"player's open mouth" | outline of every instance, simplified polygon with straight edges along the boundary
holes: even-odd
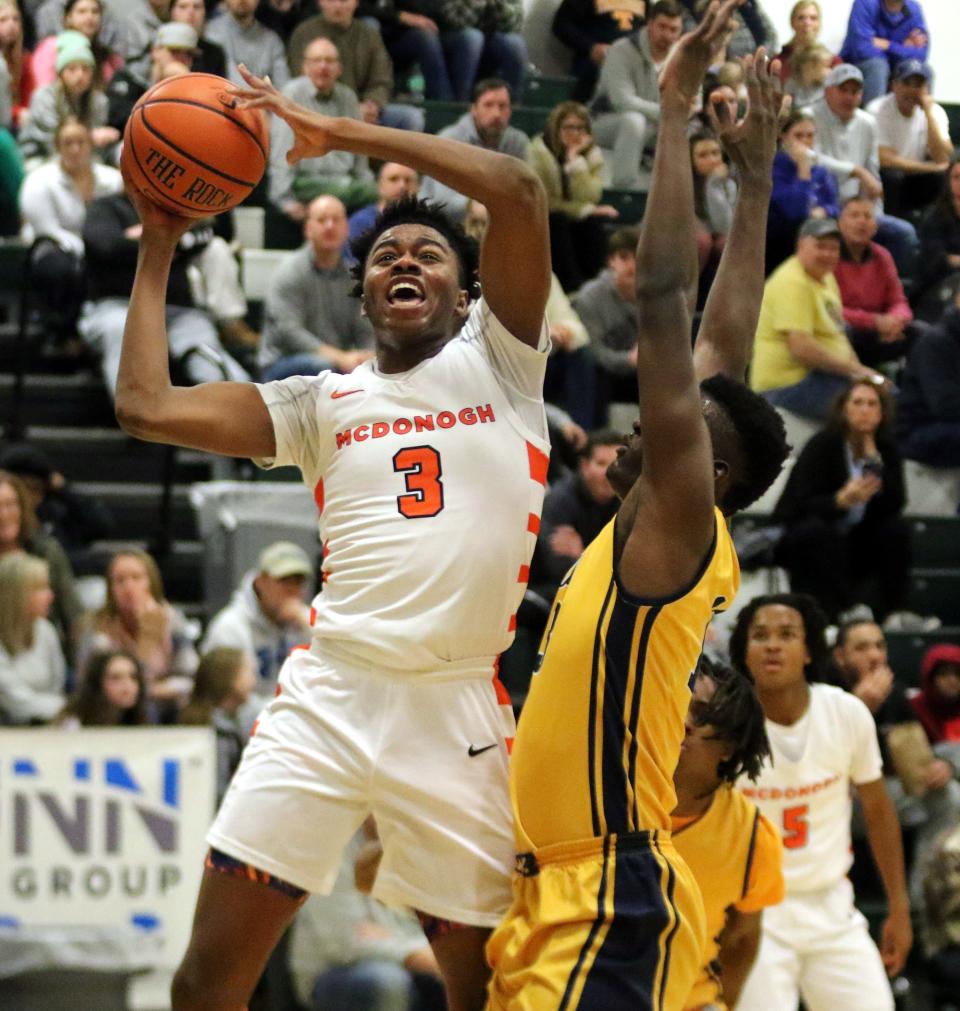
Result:
[[[387,302],[391,305],[422,305],[425,301],[425,294],[420,284],[412,280],[405,279],[394,283],[388,291]]]

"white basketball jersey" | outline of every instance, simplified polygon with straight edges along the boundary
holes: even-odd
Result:
[[[387,669],[447,673],[487,671],[512,640],[517,608],[523,595],[542,508],[549,446],[541,388],[550,343],[545,324],[538,349],[530,348],[508,333],[482,300],[474,306],[461,332],[438,353],[404,374],[384,375],[370,361],[346,376],[326,372],[316,377],[298,377],[259,386],[276,431],[276,457],[262,466],[298,465],[317,504],[324,555],[322,589],[313,602],[313,633],[325,654]]]
[[[784,847],[783,869],[788,896],[833,887],[846,875],[852,865],[851,820],[852,811],[851,786],[876,781],[883,773],[874,720],[866,706],[858,698],[834,686],[816,684],[810,685],[810,704],[801,721],[789,728],[766,720],[773,759],[767,758],[756,784],[742,777],[738,786],[780,830]]]

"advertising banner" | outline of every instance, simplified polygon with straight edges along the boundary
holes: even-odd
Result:
[[[214,734],[209,728],[0,729],[0,977],[40,969],[73,968],[159,969],[164,976],[177,965],[187,943],[205,849],[204,836],[214,814],[216,769]]]

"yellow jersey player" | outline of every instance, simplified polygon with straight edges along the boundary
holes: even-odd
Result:
[[[673,777],[678,801],[671,820],[675,847],[689,866],[701,890],[706,917],[707,943],[698,978],[684,1005],[685,1011],[718,1011],[735,1008],[740,991],[760,947],[762,909],[783,901],[782,842],[776,829],[734,785],[739,775],[755,780],[769,751],[762,708],[750,676],[702,661],[694,683],[679,760]]]
[[[742,184],[732,230],[694,355],[691,351],[688,293],[697,281],[692,175],[688,169],[686,126],[690,109],[738,2],[713,3],[698,28],[681,40],[661,74],[661,115],[653,180],[637,257],[639,423],[607,475],[622,501],[619,512],[579,559],[558,591],[514,747],[510,782],[517,856],[512,907],[487,944],[493,970],[489,1006],[493,1011],[681,1010],[700,969],[706,926],[698,885],[671,842],[670,815],[675,805],[673,781],[690,693],[688,686],[711,614],[728,606],[738,589],[740,569],[724,517],[758,498],[777,474],[788,449],[777,413],[743,384],[762,293],[762,252],[780,96],[777,78],[763,52],[747,64],[752,107],[744,123],[718,125]]]

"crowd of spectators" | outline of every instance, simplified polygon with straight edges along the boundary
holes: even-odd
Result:
[[[239,84],[239,63],[315,111],[404,129],[424,130],[423,99],[462,103],[462,114],[441,132],[528,161],[546,187],[554,277],[548,310],[553,349],[546,376],[555,459],[530,579],[531,593],[548,601],[569,568],[618,508],[604,473],[622,438],[608,427],[611,404],[636,404],[636,228],[621,222],[609,190],[645,190],[658,130],[658,70],[707,5],[699,0],[561,0],[551,27],[570,52],[571,92],[532,137],[511,123],[529,68],[520,0],[142,0],[121,17],[103,0],[47,0],[28,9],[0,0],[0,201],[9,196],[8,218],[30,248],[33,282],[61,296],[37,308],[46,339],[62,349],[78,343],[97,359],[108,392],[114,387],[140,228],[117,169],[121,135],[134,103],[153,83],[193,70],[224,75]],[[820,4],[800,0],[791,11],[791,37],[781,45],[761,0],[746,0],[689,124],[701,280],[695,306],[703,308],[733,219],[738,173],[725,158],[715,127],[719,117],[741,115],[747,96],[738,59],[762,45],[778,53],[792,109],[782,117],[766,244],[767,279],[749,379],[780,410],[814,421],[821,429],[800,448],[772,516],[778,526],[773,558],[787,573],[792,591],[810,593],[837,627],[836,683],[860,697],[875,715],[889,783],[905,781],[901,726],[916,726],[933,748],[919,774],[926,778],[923,804],[900,788],[898,810],[905,825],[921,826],[910,892],[919,905],[927,869],[938,867],[937,835],[960,817],[960,647],[936,646],[925,659],[912,699],[896,685],[885,656],[884,630],[931,628],[907,610],[912,545],[905,518],[904,461],[960,468],[960,172],[945,108],[937,102],[930,39],[918,0],[852,0],[847,37],[835,54],[822,41]],[[71,572],[110,515],[75,493],[32,446],[7,447],[0,453],[0,724],[56,724],[64,728],[178,723],[211,725],[218,740],[218,795],[223,795],[257,711],[274,689],[288,650],[310,638],[307,596],[316,588],[312,561],[294,544],[279,542],[266,548],[204,632],[166,597],[157,563],[146,551],[124,548],[109,559],[99,607],[83,607]],[[347,373],[371,356],[372,330],[352,290],[350,246],[388,202],[413,193],[443,204],[445,212],[481,242],[486,209],[399,163],[372,164],[341,151],[288,164],[293,134],[275,117],[271,124],[271,154],[264,186],[265,246],[286,251],[265,295],[262,317],[251,316],[239,278],[230,216],[199,222],[182,238],[168,288],[167,326],[179,381],[271,379],[331,370]],[[383,914],[352,885],[352,861],[362,849],[362,832],[351,849],[333,898],[310,900],[294,938],[294,971],[304,1004],[366,987],[394,994],[392,1007],[427,1007],[438,975],[416,923]],[[375,926],[384,942],[350,954],[317,947],[333,915]],[[929,951],[948,954],[958,943],[947,926]],[[356,976],[342,970],[353,958],[376,966]],[[931,910],[943,879],[930,871]]]

